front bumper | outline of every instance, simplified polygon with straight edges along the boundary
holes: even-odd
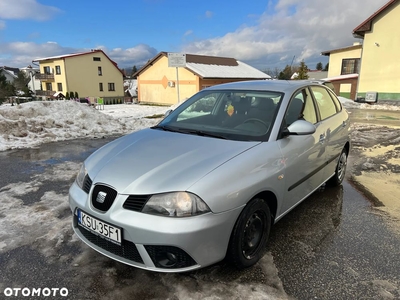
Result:
[[[225,257],[232,229],[243,207],[217,214],[209,213],[197,216],[182,218],[175,218],[151,215],[124,209],[123,204],[128,196],[118,194],[110,209],[106,212],[102,212],[93,207],[89,197],[92,190],[87,194],[74,183],[71,187],[69,193],[69,199],[70,207],[73,213],[73,228],[78,237],[95,250],[117,261],[140,268],[160,272],[184,272],[200,268],[218,262]],[[77,216],[77,208],[100,220],[122,228],[123,232],[123,238],[121,246],[109,242],[78,225]],[[165,264],[165,260],[172,255],[177,262],[173,264]]]

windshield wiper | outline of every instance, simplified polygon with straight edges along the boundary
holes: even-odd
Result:
[[[187,129],[183,130],[183,129],[179,131],[179,132],[191,134],[195,134],[201,136],[217,138],[222,139],[228,139],[224,136],[220,135],[208,132],[207,132],[200,130],[193,130]]]
[[[165,131],[176,132],[181,132],[180,130],[172,128],[168,126],[162,125],[156,125],[149,128],[154,129],[160,129]]]
[[[160,129],[165,131],[176,132],[187,134],[193,134],[201,136],[217,138],[222,139],[228,139],[224,136],[200,130],[189,129],[177,128],[173,128],[168,126],[162,125],[157,125],[149,128],[154,129]]]

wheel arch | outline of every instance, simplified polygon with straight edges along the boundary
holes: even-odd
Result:
[[[269,207],[271,215],[271,217],[272,225],[275,221],[276,215],[277,215],[278,203],[276,195],[273,192],[269,191],[262,191],[254,196],[249,202],[254,199],[257,198],[263,199],[267,204]]]

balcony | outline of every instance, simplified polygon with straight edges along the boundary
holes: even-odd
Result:
[[[35,75],[35,78],[42,81],[54,81],[54,74],[50,74],[40,73]]]
[[[56,92],[57,91],[48,91],[36,90],[35,93],[36,91],[36,96],[45,96],[49,97],[53,96]]]

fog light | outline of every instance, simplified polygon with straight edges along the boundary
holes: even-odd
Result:
[[[154,264],[157,268],[174,269],[185,268],[190,267],[196,265],[196,263],[190,255],[189,255],[183,250],[177,247],[173,246],[149,245],[144,245],[144,246],[152,260]]]
[[[174,267],[177,264],[178,260],[175,254],[174,254],[170,252],[162,252],[158,254],[156,258],[157,262],[163,267],[168,268]]]

